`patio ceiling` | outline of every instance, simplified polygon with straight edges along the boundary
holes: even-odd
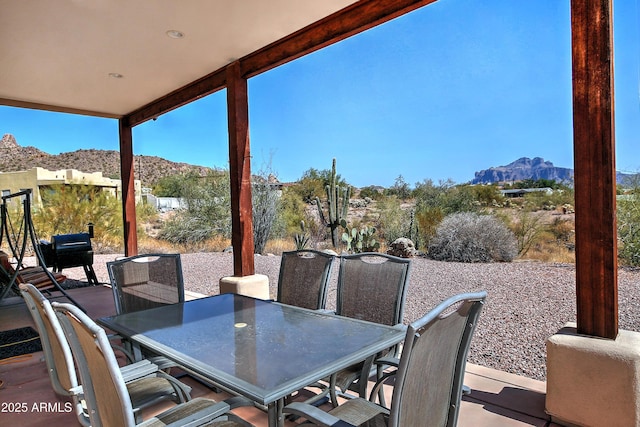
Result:
[[[2,67],[0,83],[0,104],[118,118],[126,115],[219,69],[352,4],[355,0],[182,0],[129,1],[125,0],[30,0],[26,1],[0,0],[0,27]],[[184,36],[176,38],[172,30],[181,32]]]

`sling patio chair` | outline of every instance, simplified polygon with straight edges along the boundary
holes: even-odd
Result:
[[[462,395],[463,380],[470,343],[481,311],[487,296],[486,292],[460,294],[444,301],[422,318],[408,326],[398,370],[388,374],[396,376],[390,409],[373,402],[380,384],[387,380],[387,376],[383,376],[372,389],[369,400],[360,397],[350,400],[328,412],[311,405],[297,402],[291,403],[283,408],[283,413],[304,417],[313,424],[320,426],[419,427],[456,427]]]
[[[180,254],[143,254],[122,258],[106,263],[114,298],[116,314],[123,314],[171,304],[185,302],[183,274]],[[146,353],[145,357],[150,358],[164,370],[176,366],[176,363],[162,356]]]
[[[117,314],[128,313],[169,304],[184,302],[184,284],[180,254],[141,254],[106,263],[114,297]]]
[[[368,252],[341,256],[337,292],[336,314],[344,316],[392,326],[402,323],[404,310],[405,299],[409,281],[411,263],[409,259],[397,257],[388,254]],[[356,392],[360,397],[365,397],[368,380],[372,372],[374,357],[330,376],[330,392],[332,404],[336,407],[338,388],[344,397],[350,397],[348,390]],[[381,357],[399,354],[399,346],[395,346],[377,357]],[[377,376],[381,376],[385,366],[375,365]]]
[[[319,251],[307,249],[303,250],[283,252],[280,266],[276,301],[286,304],[313,310],[324,309],[326,304],[328,281],[335,256],[331,254]],[[310,389],[319,389],[320,391],[305,401],[308,403],[319,402],[329,394],[328,383],[318,382],[304,387]]]
[[[107,262],[107,267],[114,298],[116,314],[123,314],[173,304],[185,302],[184,284],[181,259],[180,253],[171,253],[169,254],[140,254]],[[163,370],[168,371],[174,367],[178,367],[190,375],[207,384],[215,390],[219,390],[219,386],[190,370],[163,356],[142,349],[142,356],[151,360]],[[127,350],[136,353],[134,348],[126,341],[124,343]]]
[[[137,426],[145,427],[176,426],[199,426],[203,425],[224,427],[241,426],[248,427],[253,426],[228,411],[241,406],[253,406],[253,402],[241,397],[232,397],[222,402],[218,402],[204,398],[195,398],[177,405],[141,422],[136,420],[123,375],[119,368],[105,331],[74,305],[54,302],[52,305],[68,340],[77,364],[91,425],[95,427],[106,426],[132,427]]]
[[[330,254],[314,250],[283,251],[280,267],[278,282],[277,301],[286,304],[309,309],[324,309],[327,298],[327,286],[334,256]]]
[[[76,414],[81,424],[86,426],[90,425],[89,415],[83,407],[84,395],[83,388],[77,380],[76,367],[69,344],[58,319],[53,310],[50,303],[36,287],[30,284],[20,284],[20,291],[32,316],[40,337],[45,361],[53,389],[57,394],[71,398],[74,404]],[[172,400],[178,403],[190,400],[190,387],[183,383],[159,370],[158,366],[146,359],[138,362],[123,366],[120,370],[136,415],[139,416],[140,410],[163,400]]]

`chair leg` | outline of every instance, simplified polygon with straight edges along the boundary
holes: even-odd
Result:
[[[381,406],[386,407],[386,400],[384,395],[384,391],[382,386],[381,385],[378,391],[378,399]],[[382,366],[378,365],[376,371],[376,379],[377,383],[381,381],[383,377],[383,371]]]
[[[338,406],[337,395],[336,375],[332,374],[330,378],[329,390],[330,398],[330,402],[331,404],[334,408]]]

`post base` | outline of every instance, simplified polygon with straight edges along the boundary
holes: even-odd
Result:
[[[613,340],[577,334],[576,323],[567,323],[559,332],[547,339],[547,380],[546,411],[555,423],[567,426],[590,426],[623,427],[640,426],[640,332],[620,330],[617,338]]]
[[[222,277],[219,282],[220,292],[221,294],[228,293],[234,293],[257,298],[266,300],[270,299],[269,290],[269,280],[268,276],[260,274],[256,274],[252,275],[239,277],[234,276]]]

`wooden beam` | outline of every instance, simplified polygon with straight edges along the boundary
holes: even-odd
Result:
[[[0,97],[0,105],[46,111],[57,112],[105,118],[119,119],[123,116],[99,111],[88,110],[51,105],[25,101],[22,101],[5,98]]]
[[[137,229],[135,201],[134,169],[132,139],[132,127],[124,120],[120,118],[119,123],[120,147],[121,179],[122,192],[123,220],[125,247],[125,256],[138,255],[137,238]]]
[[[241,277],[255,274],[251,182],[248,103],[247,80],[240,75],[240,65],[238,61],[227,67],[227,91],[230,169],[232,231],[232,240],[234,263],[234,276]]]
[[[616,181],[614,133],[612,0],[571,0],[573,81],[574,143],[576,223],[576,253],[577,317],[578,333],[613,339],[618,335],[617,239],[616,220]]]
[[[241,59],[242,70],[244,77],[251,77],[340,41],[436,1],[437,0],[360,0],[343,9]]]
[[[127,115],[128,122],[132,127],[159,116],[196,100],[225,88],[226,84],[226,73],[224,67],[201,78],[134,111]]]
[[[246,78],[265,72],[285,63],[325,47],[436,1],[437,0],[361,0],[325,18],[238,60],[241,65],[241,75]],[[226,84],[226,66],[195,81],[128,114],[126,119],[132,127],[224,88]]]

